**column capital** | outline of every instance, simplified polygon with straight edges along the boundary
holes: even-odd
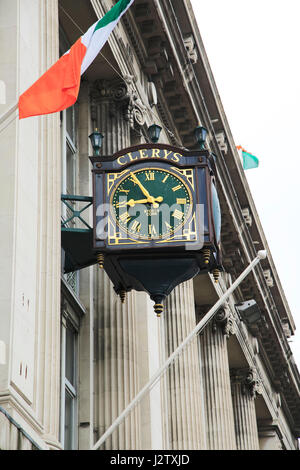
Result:
[[[133,128],[136,124],[139,126],[143,126],[146,118],[146,107],[142,102],[138,95],[135,85],[135,81],[134,77],[130,75],[126,75],[123,79],[106,80],[100,79],[95,81],[92,88],[91,95],[93,104],[96,105],[105,100],[110,101],[116,105],[123,106],[124,110],[124,119],[130,122],[130,127]],[[114,115],[114,111],[112,107],[111,114]],[[92,114],[93,116],[93,109]]]
[[[217,327],[220,327],[224,336],[228,337],[236,333],[236,327],[235,323],[234,318],[230,310],[226,308],[221,308],[217,313],[214,318],[214,319],[212,327],[214,332],[216,331]]]
[[[230,372],[231,379],[233,383],[240,383],[242,392],[244,395],[249,394],[251,398],[255,399],[257,395],[262,393],[262,384],[259,378],[257,371],[253,366],[248,368],[236,369],[231,369]]]

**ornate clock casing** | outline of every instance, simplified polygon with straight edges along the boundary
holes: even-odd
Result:
[[[163,311],[163,300],[177,285],[201,273],[211,271],[216,276],[221,267],[220,252],[220,237],[221,219],[214,172],[214,158],[211,153],[205,150],[191,152],[170,146],[158,144],[145,144],[116,153],[110,157],[91,157],[93,168],[94,216],[94,232],[93,249],[97,253],[100,266],[104,268],[114,285],[116,291],[123,299],[125,293],[133,289],[148,292],[155,305],[155,310],[158,315]]]

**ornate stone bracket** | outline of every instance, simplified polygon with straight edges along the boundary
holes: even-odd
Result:
[[[216,331],[217,327],[221,328],[223,333],[227,338],[231,335],[236,333],[236,327],[233,315],[231,314],[230,310],[226,309],[220,309],[217,313],[214,318],[213,325],[213,331]]]
[[[198,55],[195,40],[193,34],[187,34],[184,39],[184,44],[186,48],[188,55],[189,58],[193,64],[196,64],[198,60]]]
[[[101,100],[109,100],[116,106],[111,106],[110,115],[114,116],[117,107],[123,107],[124,116],[125,120],[129,121],[131,128],[134,128],[136,123],[139,127],[145,125],[146,111],[146,107],[142,102],[139,97],[136,90],[134,77],[130,75],[126,75],[123,80],[116,80],[112,81],[102,80],[97,80],[94,84],[93,90],[91,94],[92,102],[92,120],[95,115],[95,107]],[[97,120],[95,116],[93,120]]]
[[[262,393],[262,388],[261,383],[256,370],[255,368],[250,368],[246,377],[245,382],[245,387],[247,387],[251,396],[251,397],[256,398],[256,395]]]
[[[250,397],[254,399],[258,396],[257,395],[262,393],[262,385],[260,380],[256,368],[251,367],[247,369],[239,369],[231,370],[231,377],[233,382],[237,382],[241,384],[241,389],[243,394],[245,395],[249,392]]]

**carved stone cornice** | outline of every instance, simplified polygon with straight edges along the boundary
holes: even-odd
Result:
[[[91,93],[92,105],[92,120],[94,115],[93,108],[105,100],[111,101],[114,105],[111,109],[111,116],[115,113],[114,107],[122,107],[124,114],[124,119],[130,122],[130,128],[134,128],[136,124],[141,127],[145,124],[146,112],[146,107],[140,99],[136,90],[134,77],[130,75],[126,75],[123,80],[120,79],[112,81],[104,80],[96,80]]]
[[[258,375],[257,370],[253,367],[243,369],[232,369],[230,372],[231,379],[233,383],[240,383],[241,387],[241,390],[244,395],[249,394],[251,398],[256,399],[257,395],[262,393],[262,385]]]
[[[222,333],[228,338],[231,334],[232,335],[236,333],[236,327],[233,315],[232,314],[229,309],[220,309],[215,316],[213,322],[213,331],[216,331],[217,327],[219,327],[222,329]]]

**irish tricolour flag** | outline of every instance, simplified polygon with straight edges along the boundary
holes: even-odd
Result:
[[[81,76],[87,69],[96,57],[108,39],[113,30],[122,16],[132,4],[134,0],[119,0],[103,18],[91,26],[87,32],[77,40],[70,50],[66,53],[39,79],[26,91],[19,97],[19,117],[20,119],[32,116],[47,114],[61,111],[71,106],[76,102],[78,95],[80,86]]]

